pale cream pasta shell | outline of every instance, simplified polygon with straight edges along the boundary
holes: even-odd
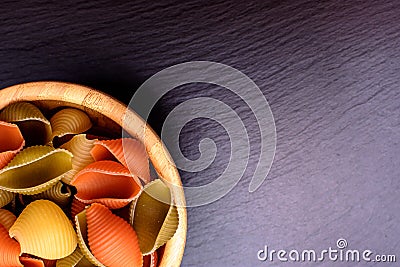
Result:
[[[63,175],[62,181],[69,184],[76,173],[77,173],[89,164],[95,162],[90,152],[93,147],[96,140],[91,140],[87,138],[85,134],[80,134],[75,136],[69,141],[60,147],[66,149],[73,154],[72,163],[72,169]]]
[[[64,136],[68,134],[79,134],[89,130],[92,126],[90,119],[86,113],[78,109],[70,108],[65,108],[53,115],[50,121],[52,128],[52,137],[60,137]]]

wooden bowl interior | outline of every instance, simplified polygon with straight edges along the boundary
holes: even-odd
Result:
[[[35,82],[25,84],[17,85],[4,89],[0,90],[0,109],[14,102],[25,101],[31,102],[38,106],[45,114],[49,116],[58,110],[63,107],[72,107],[80,109],[86,112],[90,117],[94,126],[93,134],[103,135],[117,138],[121,136],[123,126],[125,131],[133,137],[139,139],[144,143],[150,159],[152,166],[161,178],[176,186],[172,187],[172,193],[175,201],[178,206],[179,220],[179,224],[178,229],[173,238],[167,243],[163,249],[162,255],[159,266],[180,266],[184,250],[186,240],[187,224],[187,219],[184,195],[180,178],[172,159],[159,138],[149,126],[135,113],[120,102],[105,94],[90,88],[74,84],[57,82]],[[123,122],[125,118],[126,123]]]

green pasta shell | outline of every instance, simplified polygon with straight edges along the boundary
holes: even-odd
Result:
[[[136,205],[134,209],[133,226],[138,236],[140,248],[143,254],[147,255],[153,252],[172,238],[175,233],[179,223],[179,218],[176,206],[173,205],[173,201],[170,189],[159,179],[157,179],[146,185],[142,193],[137,200]]]
[[[91,140],[87,138],[85,134],[80,134],[75,136],[69,141],[60,147],[66,149],[73,154],[72,163],[72,169],[65,174],[62,179],[63,182],[69,184],[74,176],[76,174],[85,167],[90,164],[94,162],[94,160],[90,152],[93,147],[96,140]]]
[[[60,137],[64,136],[68,134],[79,134],[89,130],[92,126],[90,119],[86,113],[78,109],[71,108],[67,108],[61,110],[54,115],[50,120],[51,125],[53,130],[52,137]]]
[[[73,253],[66,257],[61,259],[57,260],[56,265],[56,267],[90,267],[95,266],[88,261],[81,251],[80,247],[77,247]]]
[[[18,153],[8,165],[0,171],[0,189],[11,192],[30,195],[41,193],[54,185],[61,179],[63,174],[70,170],[72,167],[71,159],[73,155],[69,151],[62,149],[56,149],[49,146],[33,146],[25,149]]]
[[[58,205],[63,208],[67,206],[70,202],[72,193],[70,188],[62,183],[62,182],[58,181],[55,185],[46,190],[41,193],[30,196],[31,200],[45,199],[50,200],[57,204]]]
[[[0,190],[0,208],[4,207],[5,206],[10,203],[13,199],[14,197],[14,193],[3,190]]]
[[[24,102],[18,102],[9,105],[1,111],[0,116],[0,120],[16,124],[19,128],[26,142],[26,146],[39,145],[43,145],[48,143],[51,139],[52,130],[51,128],[51,124],[37,107],[30,103]]]

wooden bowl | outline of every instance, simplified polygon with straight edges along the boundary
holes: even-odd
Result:
[[[180,266],[185,246],[187,229],[187,216],[185,206],[185,200],[180,177],[176,168],[168,152],[157,135],[145,121],[133,111],[117,100],[103,93],[84,86],[69,83],[44,81],[45,82],[34,82],[16,85],[0,90],[0,110],[13,102],[26,101],[33,102],[43,109],[51,109],[63,106],[68,106],[78,108],[85,111],[91,118],[94,125],[107,129],[111,131],[121,133],[122,126],[127,133],[143,142],[145,146],[152,164],[159,175],[164,179],[172,184],[177,185],[172,187],[172,193],[175,201],[178,206],[179,220],[179,225],[177,231],[174,236],[165,246],[164,252],[160,260],[160,266],[170,267],[173,266]]]

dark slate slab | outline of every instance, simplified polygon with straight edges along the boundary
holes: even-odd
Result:
[[[273,249],[324,249],[335,246],[338,238],[346,238],[350,249],[368,249],[381,254],[396,254],[400,259],[400,203],[399,135],[400,127],[400,1],[184,1],[180,3],[175,1],[63,1],[57,4],[50,1],[35,0],[28,4],[4,0],[0,7],[0,88],[35,80],[62,80],[96,87],[127,103],[138,86],[156,72],[174,64],[196,60],[216,61],[235,67],[250,77],[260,88],[269,102],[276,121],[277,135],[277,148],[275,160],[268,178],[256,192],[248,193],[248,187],[260,148],[256,124],[249,108],[236,96],[215,86],[187,85],[171,92],[156,107],[149,122],[160,132],[163,120],[176,105],[195,96],[208,96],[223,100],[238,113],[247,126],[251,139],[251,162],[239,184],[225,197],[209,205],[188,209],[189,232],[182,266],[282,266],[280,262],[259,262],[256,253],[266,245]],[[212,121],[200,119],[186,125],[180,138],[184,154],[193,159],[199,157],[198,143],[205,136],[215,139],[219,150],[215,162],[206,170],[196,174],[181,172],[184,184],[190,186],[209,182],[218,177],[226,166],[230,152],[229,140],[222,127]],[[362,266],[366,264],[337,262],[335,266]],[[332,262],[326,261],[314,264],[318,266],[332,266]],[[311,263],[297,264],[307,266]]]

